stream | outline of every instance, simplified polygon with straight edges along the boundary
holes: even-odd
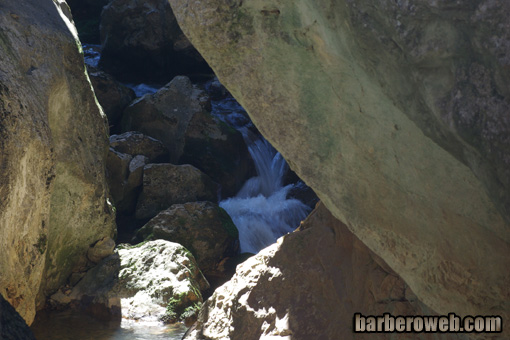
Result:
[[[228,212],[239,231],[241,253],[255,253],[275,242],[280,236],[293,231],[308,214],[311,209],[299,200],[287,198],[289,191],[302,183],[284,185],[284,178],[289,169],[285,159],[256,130],[244,109],[230,95],[218,100],[212,100],[212,114],[241,132],[255,165],[257,175],[246,182],[236,196],[222,200],[219,205]],[[37,339],[42,340],[118,340],[181,339],[187,329],[183,324],[164,325],[159,322],[140,322],[124,319],[116,322],[98,319],[73,310],[64,312],[46,311],[38,313],[32,329]],[[99,58],[98,47],[93,45],[84,45],[85,62],[96,67]],[[156,92],[158,87],[148,84],[125,84],[134,90],[137,96]],[[206,87],[211,86],[212,80]]]

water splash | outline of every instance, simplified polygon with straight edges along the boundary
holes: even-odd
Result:
[[[262,249],[273,243],[281,236],[292,231],[299,226],[300,221],[306,218],[311,209],[307,205],[296,199],[287,199],[288,192],[296,185],[294,184],[283,186],[284,177],[288,170],[288,166],[281,154],[274,149],[268,141],[251,130],[252,125],[251,121],[242,119],[246,114],[240,105],[231,97],[218,103],[213,103],[213,114],[233,126],[242,133],[256,168],[257,176],[249,179],[235,197],[221,201],[220,206],[228,212],[239,231],[240,244],[241,252],[257,253]]]

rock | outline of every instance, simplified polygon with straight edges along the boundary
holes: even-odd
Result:
[[[68,307],[85,311],[94,316],[106,320],[113,319],[117,320],[121,318],[121,300],[119,296],[114,293],[116,285],[118,285],[119,272],[121,267],[121,262],[118,252],[102,259],[96,266],[86,272],[76,284],[70,288],[61,289],[51,296],[49,302],[54,308],[63,309]]]
[[[289,191],[287,195],[287,199],[295,199],[299,200],[309,207],[309,208],[313,209],[319,201],[317,196],[314,191],[303,182],[300,181],[293,185],[293,187]]]
[[[143,168],[148,162],[148,158],[142,155],[133,156],[115,151],[112,147],[110,149],[107,160],[107,171],[109,187],[115,207],[119,213],[127,214],[132,213],[136,206],[138,196],[141,190],[143,175]]]
[[[104,259],[96,266],[87,272],[85,276],[72,289],[60,290],[52,296],[50,301],[55,307],[62,308],[67,306],[84,310],[98,317],[109,319],[116,319],[121,318],[142,321],[156,321],[160,320],[165,322],[190,321],[194,320],[203,300],[200,292],[209,288],[209,284],[200,271],[194,258],[188,250],[178,244],[162,240],[155,240],[134,246],[120,245],[116,253]]]
[[[205,112],[197,112],[192,118],[186,131],[184,150],[179,160],[180,164],[190,164],[196,167],[208,175],[215,181],[221,185],[221,197],[233,197],[241,188],[248,178],[254,175],[254,165],[242,136],[240,132],[231,127],[210,114]]]
[[[499,315],[510,319],[510,257],[501,254],[510,254],[510,121],[510,29],[510,1],[485,0],[476,2],[400,1],[283,1],[273,4],[262,1],[239,2],[170,0],[175,15],[185,33],[215,71],[219,79],[244,107],[265,137],[281,152],[292,168],[317,194],[332,213],[343,222],[373,251],[384,259],[410,286],[420,300],[441,314],[454,312],[460,315]]]
[[[150,0],[141,2],[136,0],[112,0],[104,9],[101,16],[101,36],[102,52],[100,66],[122,81],[167,81],[176,75],[194,72],[210,72],[209,68],[179,28],[168,2],[164,0]]]
[[[136,219],[152,218],[161,211],[170,207],[170,205],[195,201],[208,201],[217,202],[217,197],[218,185],[214,182],[206,175],[194,167],[190,165],[156,164],[149,164],[144,167],[143,182],[142,191],[138,200],[136,211]]]
[[[103,259],[113,254],[115,246],[115,241],[109,237],[105,237],[97,242],[92,246],[88,249],[87,255],[88,259],[94,263],[99,263]]]
[[[160,141],[136,131],[129,131],[122,134],[110,136],[110,146],[119,152],[131,155],[131,156],[142,155],[148,158],[148,163],[155,163],[168,161],[168,151],[164,145]]]
[[[111,130],[114,131],[120,130],[120,120],[123,110],[135,99],[135,95],[134,91],[118,82],[111,76],[106,73],[88,65],[87,68],[90,79],[94,89],[95,94],[104,111],[107,116],[109,125]]]
[[[349,231],[345,225],[337,220],[322,205],[311,214],[298,231],[280,238],[277,243],[270,246],[237,267],[237,272],[229,282],[219,288],[205,303],[197,323],[184,339],[266,339],[276,337],[287,339],[372,339],[374,334],[353,334],[352,328],[354,312],[371,315],[386,313],[396,315],[429,315],[430,310],[414,298],[406,283]],[[395,334],[378,334],[377,339],[391,339]],[[421,334],[427,339],[436,339],[437,334]],[[457,335],[445,335],[440,339],[458,339]]]
[[[87,78],[75,29],[70,20],[70,11],[64,1],[23,1],[5,0],[0,7],[1,74],[0,81],[0,246],[2,253],[0,261],[0,293],[12,304],[28,324],[32,323],[37,308],[44,304],[46,297],[63,284],[76,267],[85,261],[89,245],[104,237],[112,237],[115,230],[113,209],[107,200],[107,188],[104,167],[108,147],[106,118],[96,103],[90,83]]]
[[[36,340],[32,332],[24,320],[9,303],[5,300],[0,293],[0,339],[7,340]]]
[[[239,246],[238,231],[227,212],[214,203],[208,202],[191,202],[189,203],[172,205],[169,209],[162,211],[139,230],[136,236],[140,239],[162,239],[181,244],[192,253],[197,261],[199,267],[206,277],[213,276],[224,276],[225,268],[220,267],[221,261],[228,257],[236,256]]]
[[[189,78],[182,76],[177,76],[169,83],[154,94],[144,96],[134,102],[126,108],[122,121],[122,131],[129,131],[135,130],[159,140],[168,148],[170,155],[170,162],[176,162],[182,154],[184,146],[184,136],[190,121],[195,114],[204,110],[204,105],[201,99],[204,95],[202,91],[194,89]]]
[[[155,318],[168,322],[173,322],[193,317],[202,302],[201,291],[208,289],[209,285],[200,271],[192,255],[181,245],[163,240],[155,240],[124,249],[118,249],[121,260],[121,268],[119,276],[119,281],[113,291],[117,295],[121,297],[123,317],[137,320]]]

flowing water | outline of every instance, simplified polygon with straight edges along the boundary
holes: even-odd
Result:
[[[284,177],[288,170],[288,166],[282,155],[278,152],[259,134],[252,131],[252,124],[244,110],[231,96],[226,99],[212,102],[213,114],[236,128],[243,136],[256,168],[257,176],[248,180],[235,197],[221,201],[219,205],[228,212],[239,231],[240,244],[241,252],[257,253],[262,249],[275,242],[279,237],[296,229],[301,221],[308,215],[311,209],[299,200],[287,198],[289,191],[294,188],[296,184],[283,185]]]

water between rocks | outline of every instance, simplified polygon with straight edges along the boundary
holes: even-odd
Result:
[[[163,325],[159,322],[139,322],[124,319],[119,322],[105,320],[101,320],[92,317],[85,313],[81,313],[73,310],[74,311],[56,312],[39,312],[31,328],[37,340],[156,340],[160,339],[173,340],[181,340],[187,329],[183,324]]]
[[[244,109],[231,96],[218,100],[212,100],[212,114],[235,128],[242,133],[256,168],[257,176],[248,180],[236,196],[221,201],[219,205],[228,212],[239,231],[241,252],[255,253],[275,242],[278,237],[294,230],[309,212],[310,208],[297,199],[288,199],[287,195],[296,184],[284,185],[284,177],[289,167],[283,158],[254,128]],[[163,325],[158,322],[152,323],[127,320],[116,322],[96,319],[84,313],[66,311],[68,312],[40,312],[31,328],[38,340],[66,340],[70,339],[89,340],[126,340],[181,339],[187,329],[183,324]],[[158,88],[148,84],[128,84],[138,96],[156,92]],[[86,61],[96,67],[99,57],[96,46],[84,46]]]

